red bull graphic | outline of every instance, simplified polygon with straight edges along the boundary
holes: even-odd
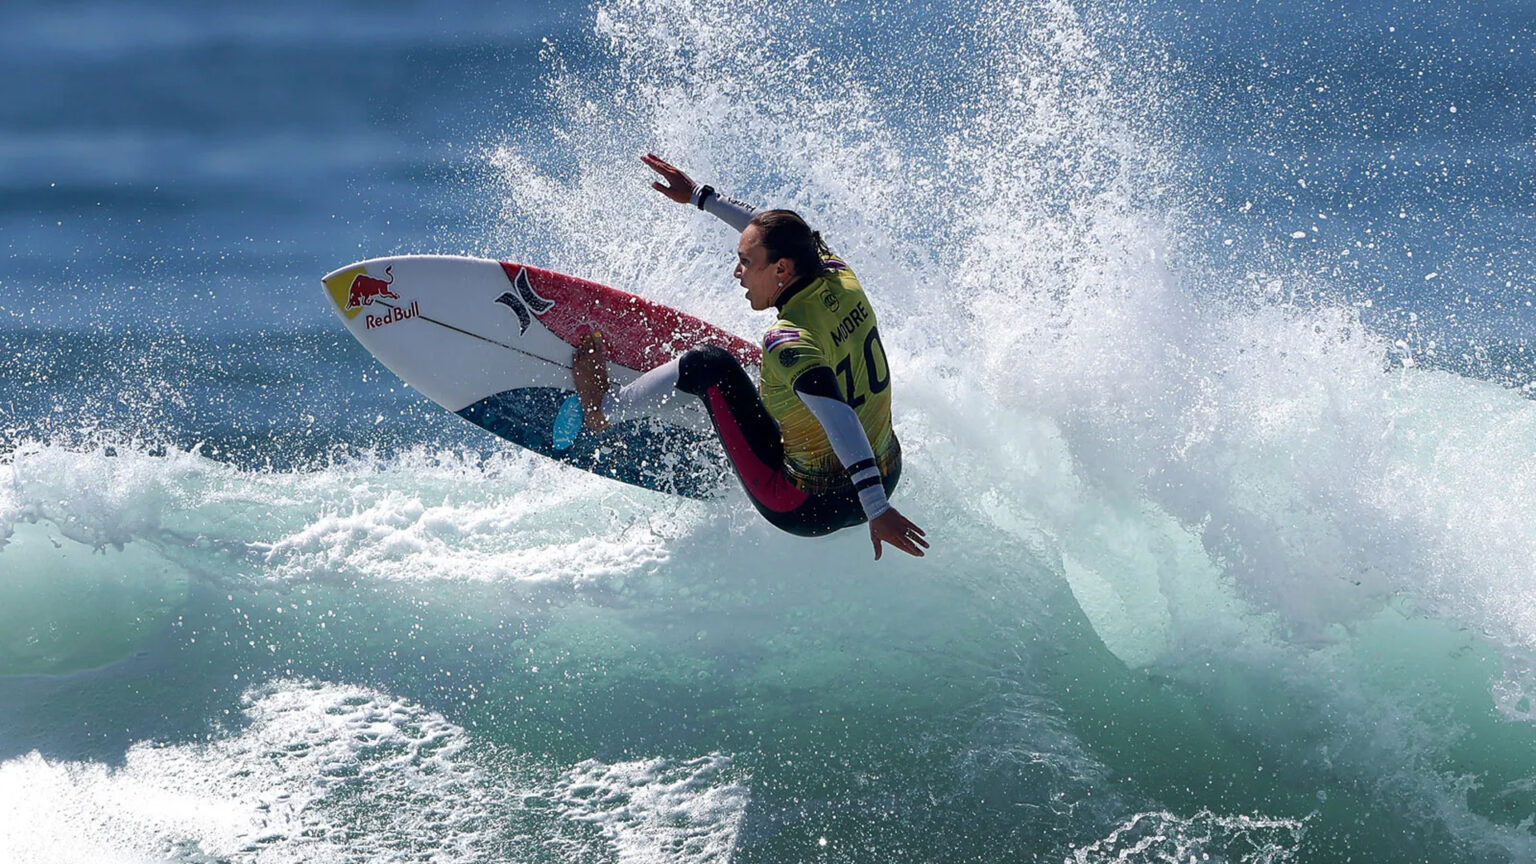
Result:
[[[351,310],[374,304],[374,300],[379,298],[400,299],[400,295],[389,289],[393,282],[392,265],[384,270],[388,278],[382,280],[363,273],[356,275],[349,288],[347,303],[344,309]]]

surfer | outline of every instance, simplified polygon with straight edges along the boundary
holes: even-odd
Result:
[[[831,253],[799,215],[789,210],[760,211],[718,194],[711,186],[695,184],[685,173],[651,153],[641,159],[664,180],[651,185],[669,199],[710,212],[740,232],[735,275],[754,311],[776,308],[779,317],[764,337],[760,388],[735,357],[717,345],[698,346],[620,388],[609,387],[606,350],[600,333],[589,334],[576,349],[573,366],[586,426],[602,430],[613,420],[646,415],[677,392],[699,396],[750,499],[767,521],[786,532],[817,537],[866,521],[877,561],[885,543],[917,557],[929,546],[923,531],[888,503],[901,473],[901,450],[891,423],[891,371],[880,339],[874,310],[849,265]]]

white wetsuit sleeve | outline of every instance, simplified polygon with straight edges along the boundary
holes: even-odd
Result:
[[[739,232],[744,230],[755,213],[755,209],[745,203],[719,195],[711,186],[703,185],[695,188],[691,202],[700,209],[722,220]]]
[[[604,414],[611,423],[656,414],[676,393],[676,386],[679,379],[680,359],[674,359],[647,372],[628,384],[610,389],[603,399],[602,409]]]
[[[813,414],[825,431],[836,455],[849,474],[867,519],[871,521],[891,508],[882,483],[876,458],[871,445],[854,409],[843,401],[796,390],[796,394]]]

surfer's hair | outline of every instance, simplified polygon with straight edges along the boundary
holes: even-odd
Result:
[[[761,243],[767,254],[767,261],[771,263],[786,257],[794,264],[796,277],[813,277],[820,274],[825,268],[824,259],[830,257],[830,253],[819,232],[813,231],[798,213],[788,210],[777,209],[761,211],[754,215],[748,224],[758,226]]]

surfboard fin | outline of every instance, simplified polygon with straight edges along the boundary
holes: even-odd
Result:
[[[571,447],[583,427],[584,410],[578,395],[572,394],[562,404],[557,412],[552,425],[552,439],[554,450],[563,451]]]

